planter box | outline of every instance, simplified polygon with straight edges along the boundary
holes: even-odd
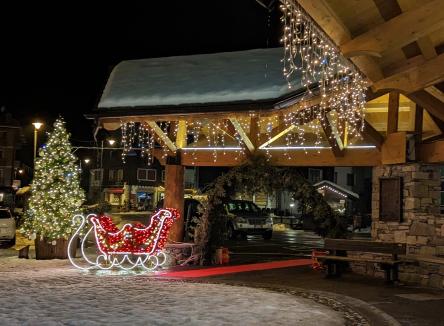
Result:
[[[56,259],[68,259],[68,244],[69,240],[63,239],[59,239],[56,241],[56,245],[52,245],[52,243],[45,240],[45,239],[41,240],[38,237],[35,241],[35,246],[36,258],[37,260]],[[77,249],[77,245],[72,248],[70,256],[75,257],[76,249]]]

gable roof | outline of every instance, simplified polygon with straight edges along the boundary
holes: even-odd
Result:
[[[112,71],[98,105],[99,110],[130,107],[136,108],[140,107],[183,106],[210,104],[222,104],[244,102],[264,101],[283,98],[295,92],[289,88],[282,71],[283,48],[272,48],[270,49],[259,49],[244,51],[169,57],[124,61],[118,64]]]
[[[327,180],[323,180],[313,185],[316,188],[320,188],[324,186],[326,186],[342,193],[348,197],[350,196],[355,198],[358,199],[359,199],[359,195],[356,193],[343,187],[342,187],[335,183]]]

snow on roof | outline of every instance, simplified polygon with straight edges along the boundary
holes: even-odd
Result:
[[[347,189],[342,187],[335,183],[327,180],[323,180],[315,184],[314,185],[315,188],[319,188],[326,185],[331,187],[345,194],[350,195],[356,198],[357,199],[359,199],[359,195],[356,193]]]
[[[98,106],[100,108],[151,106],[218,103],[244,101],[253,101],[275,99],[291,93],[282,72],[283,67],[281,61],[283,53],[283,48],[272,48],[270,49],[259,49],[244,51],[169,57],[124,61],[118,64],[113,70],[109,78]]]

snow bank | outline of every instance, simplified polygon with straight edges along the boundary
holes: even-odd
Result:
[[[107,275],[85,274],[71,268],[68,262],[59,260],[49,261],[21,260],[10,257],[0,259],[0,325],[183,325],[318,325],[343,325],[344,321],[340,315],[327,307],[308,300],[287,294],[258,289],[214,284],[198,284],[158,280],[147,275]]]

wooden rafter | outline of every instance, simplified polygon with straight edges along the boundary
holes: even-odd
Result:
[[[339,46],[340,46],[351,40],[351,35],[349,31],[335,13],[325,0],[298,0],[299,3],[303,8],[317,23],[334,42]],[[384,77],[381,69],[373,58],[366,56],[359,56],[351,59],[356,65],[368,78],[372,82],[382,79]]]
[[[255,147],[254,145],[245,131],[239,122],[238,119],[234,118],[231,118],[230,120],[232,124],[236,131],[239,135],[249,151],[252,153],[255,151]]]
[[[425,91],[432,95],[439,100],[444,103],[444,93],[436,87],[435,86],[431,86],[426,88],[425,87]]]
[[[329,143],[332,151],[335,156],[335,157],[339,157],[344,156],[344,145],[342,140],[336,127],[332,122],[330,115],[331,114],[326,114],[326,116],[323,122],[321,125]]]
[[[444,75],[442,67],[444,67],[444,53],[432,59],[427,61],[422,64],[418,65],[374,83],[372,87],[373,91],[388,90],[399,90],[404,93],[411,93],[425,88],[431,86],[444,80]]]
[[[364,139],[372,144],[373,144],[380,150],[384,141],[384,137],[366,121],[364,121],[364,128],[363,135],[362,135]]]
[[[442,121],[444,121],[444,103],[435,97],[424,90],[422,90],[406,95],[408,98],[428,111],[432,115]]]
[[[344,55],[351,57],[364,54],[377,56],[381,56],[386,50],[394,48],[399,48],[417,40],[419,38],[425,36],[429,33],[440,28],[444,25],[444,2],[441,0],[435,0],[422,5],[412,10],[407,11],[393,18],[386,22],[375,27],[369,31],[360,35],[341,46],[341,50]]]
[[[147,121],[147,123],[149,126],[155,133],[160,139],[161,141],[165,143],[165,144],[172,152],[176,152],[177,151],[177,147],[176,146],[171,140],[168,136],[159,126],[155,121]]]
[[[416,41],[417,44],[420,49],[424,59],[428,60],[433,58],[433,57],[437,56],[437,53],[435,48],[429,36],[421,36],[423,37],[419,37]],[[422,5],[421,4],[415,0],[397,0],[398,3],[401,10],[405,12],[411,10],[415,9],[418,5]]]

